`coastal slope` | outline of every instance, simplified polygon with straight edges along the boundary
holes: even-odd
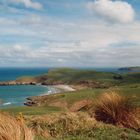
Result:
[[[139,116],[140,110],[140,73],[137,72],[133,73],[125,73],[121,74],[109,72],[98,72],[93,70],[89,70],[69,69],[64,68],[62,69],[51,69],[48,73],[33,77],[21,77],[15,80],[15,84],[32,84],[37,85],[39,84],[47,86],[52,86],[62,91],[60,93],[45,95],[41,96],[29,97],[27,103],[30,106],[3,108],[1,111],[7,112],[15,117],[19,120],[21,120],[27,124],[29,128],[33,131],[35,136],[35,140],[51,140],[62,139],[69,140],[73,139],[78,140],[87,140],[85,139],[94,140],[92,139],[102,140],[106,139],[113,140],[122,140],[126,139],[131,140],[136,140],[140,139],[140,133],[139,135],[140,125],[140,120]]]

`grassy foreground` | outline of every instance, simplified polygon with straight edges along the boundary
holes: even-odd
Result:
[[[6,112],[11,115],[3,114],[7,117],[15,121],[16,126],[22,123],[24,127],[26,127],[32,132],[30,140],[140,140],[140,77],[140,73],[125,73],[121,75],[116,74],[112,73],[105,73],[92,71],[67,69],[56,69],[52,70],[47,74],[35,77],[23,77],[16,80],[22,82],[27,81],[34,82],[40,82],[43,84],[72,84],[76,87],[78,86],[82,87],[81,89],[73,92],[69,92],[39,97],[33,97],[32,100],[38,103],[40,106],[24,107],[15,107],[5,108],[1,109],[1,112]],[[3,130],[3,125],[7,124],[6,120],[2,120],[6,122],[3,122],[0,119],[0,130]],[[5,131],[10,131],[13,127],[8,127]],[[24,137],[24,138],[20,140],[29,140]],[[116,94],[108,94],[111,92]]]
[[[88,113],[86,109],[76,112],[72,112],[68,109],[70,108],[75,104],[80,101],[86,100],[85,99],[94,101],[99,98],[102,93],[107,92],[114,90],[122,96],[127,97],[134,97],[134,100],[137,96],[137,100],[133,101],[137,101],[137,105],[139,105],[139,99],[140,95],[138,94],[140,90],[138,86],[133,87],[129,86],[121,86],[120,88],[116,87],[109,89],[89,89],[72,92],[68,93],[64,93],[55,95],[49,95],[48,98],[50,98],[47,103],[44,107],[20,107],[6,108],[1,110],[9,113],[13,116],[17,118],[22,111],[25,121],[29,128],[31,128],[35,134],[35,140],[90,140],[122,140],[126,139],[131,140],[139,140],[140,138],[140,133],[131,128],[127,128],[110,124],[108,124],[98,121]],[[58,102],[64,103],[64,102],[68,103],[66,109],[63,105],[59,105]],[[57,102],[57,104],[52,104],[52,102]]]

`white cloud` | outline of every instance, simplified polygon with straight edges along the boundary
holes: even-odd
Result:
[[[0,20],[1,25],[0,30],[1,28],[0,36],[1,40],[0,49],[0,62],[1,66],[7,65],[8,66],[14,65],[19,66],[75,66],[92,67],[119,66],[123,66],[140,65],[140,54],[139,56],[140,48],[140,22],[136,22],[136,21],[131,24],[112,24],[101,21],[93,21],[89,22],[83,21],[81,25],[79,22],[73,22],[61,21],[57,19],[39,16],[35,16],[29,13],[26,17],[21,18],[17,21],[13,19],[10,20],[5,17]]]
[[[24,4],[26,8],[31,8],[39,10],[43,8],[43,5],[41,3],[32,1],[33,0],[11,0],[11,1],[16,3],[20,3]]]
[[[114,22],[125,23],[129,23],[134,21],[135,16],[135,12],[131,5],[129,3],[122,1],[118,0],[114,1],[110,0],[94,0],[94,2],[89,2],[87,5],[88,8],[94,12],[95,12],[99,15],[108,20]]]

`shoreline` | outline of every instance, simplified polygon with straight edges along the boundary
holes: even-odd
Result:
[[[41,98],[47,98],[48,95],[53,95],[54,93],[54,95],[59,93],[68,92],[72,92],[77,90],[73,88],[69,85],[64,85],[60,84],[62,85],[45,85],[45,87],[47,87],[49,89],[48,92],[37,96],[33,96],[26,98],[27,101],[23,104],[26,106],[33,106],[38,104],[38,100]]]
[[[69,92],[76,91],[76,89],[75,89],[70,85],[59,84],[57,85],[40,85],[48,88],[48,92],[40,95],[41,96],[43,96],[53,94],[65,92]]]
[[[29,97],[25,97],[25,102],[21,102],[23,103],[23,106],[27,106],[26,102],[27,103],[29,103],[29,101],[30,103],[29,98],[31,99],[35,97],[40,97],[49,95],[54,94],[65,92],[71,92],[77,90],[73,88],[69,85],[63,85],[65,84],[57,85],[45,85],[37,84],[33,86],[42,86],[48,88],[48,91],[40,94],[31,96]],[[1,103],[0,108],[5,107],[7,107],[12,106],[11,102],[6,102],[4,103],[5,102]],[[8,86],[17,86],[15,85],[5,85]],[[23,85],[22,83],[21,86]],[[27,83],[26,85],[28,86]],[[21,85],[16,85],[19,86]],[[3,104],[5,105],[2,105]]]

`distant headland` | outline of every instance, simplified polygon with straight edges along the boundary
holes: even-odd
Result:
[[[140,66],[135,66],[137,67],[124,67],[117,69],[120,71],[140,71]]]

